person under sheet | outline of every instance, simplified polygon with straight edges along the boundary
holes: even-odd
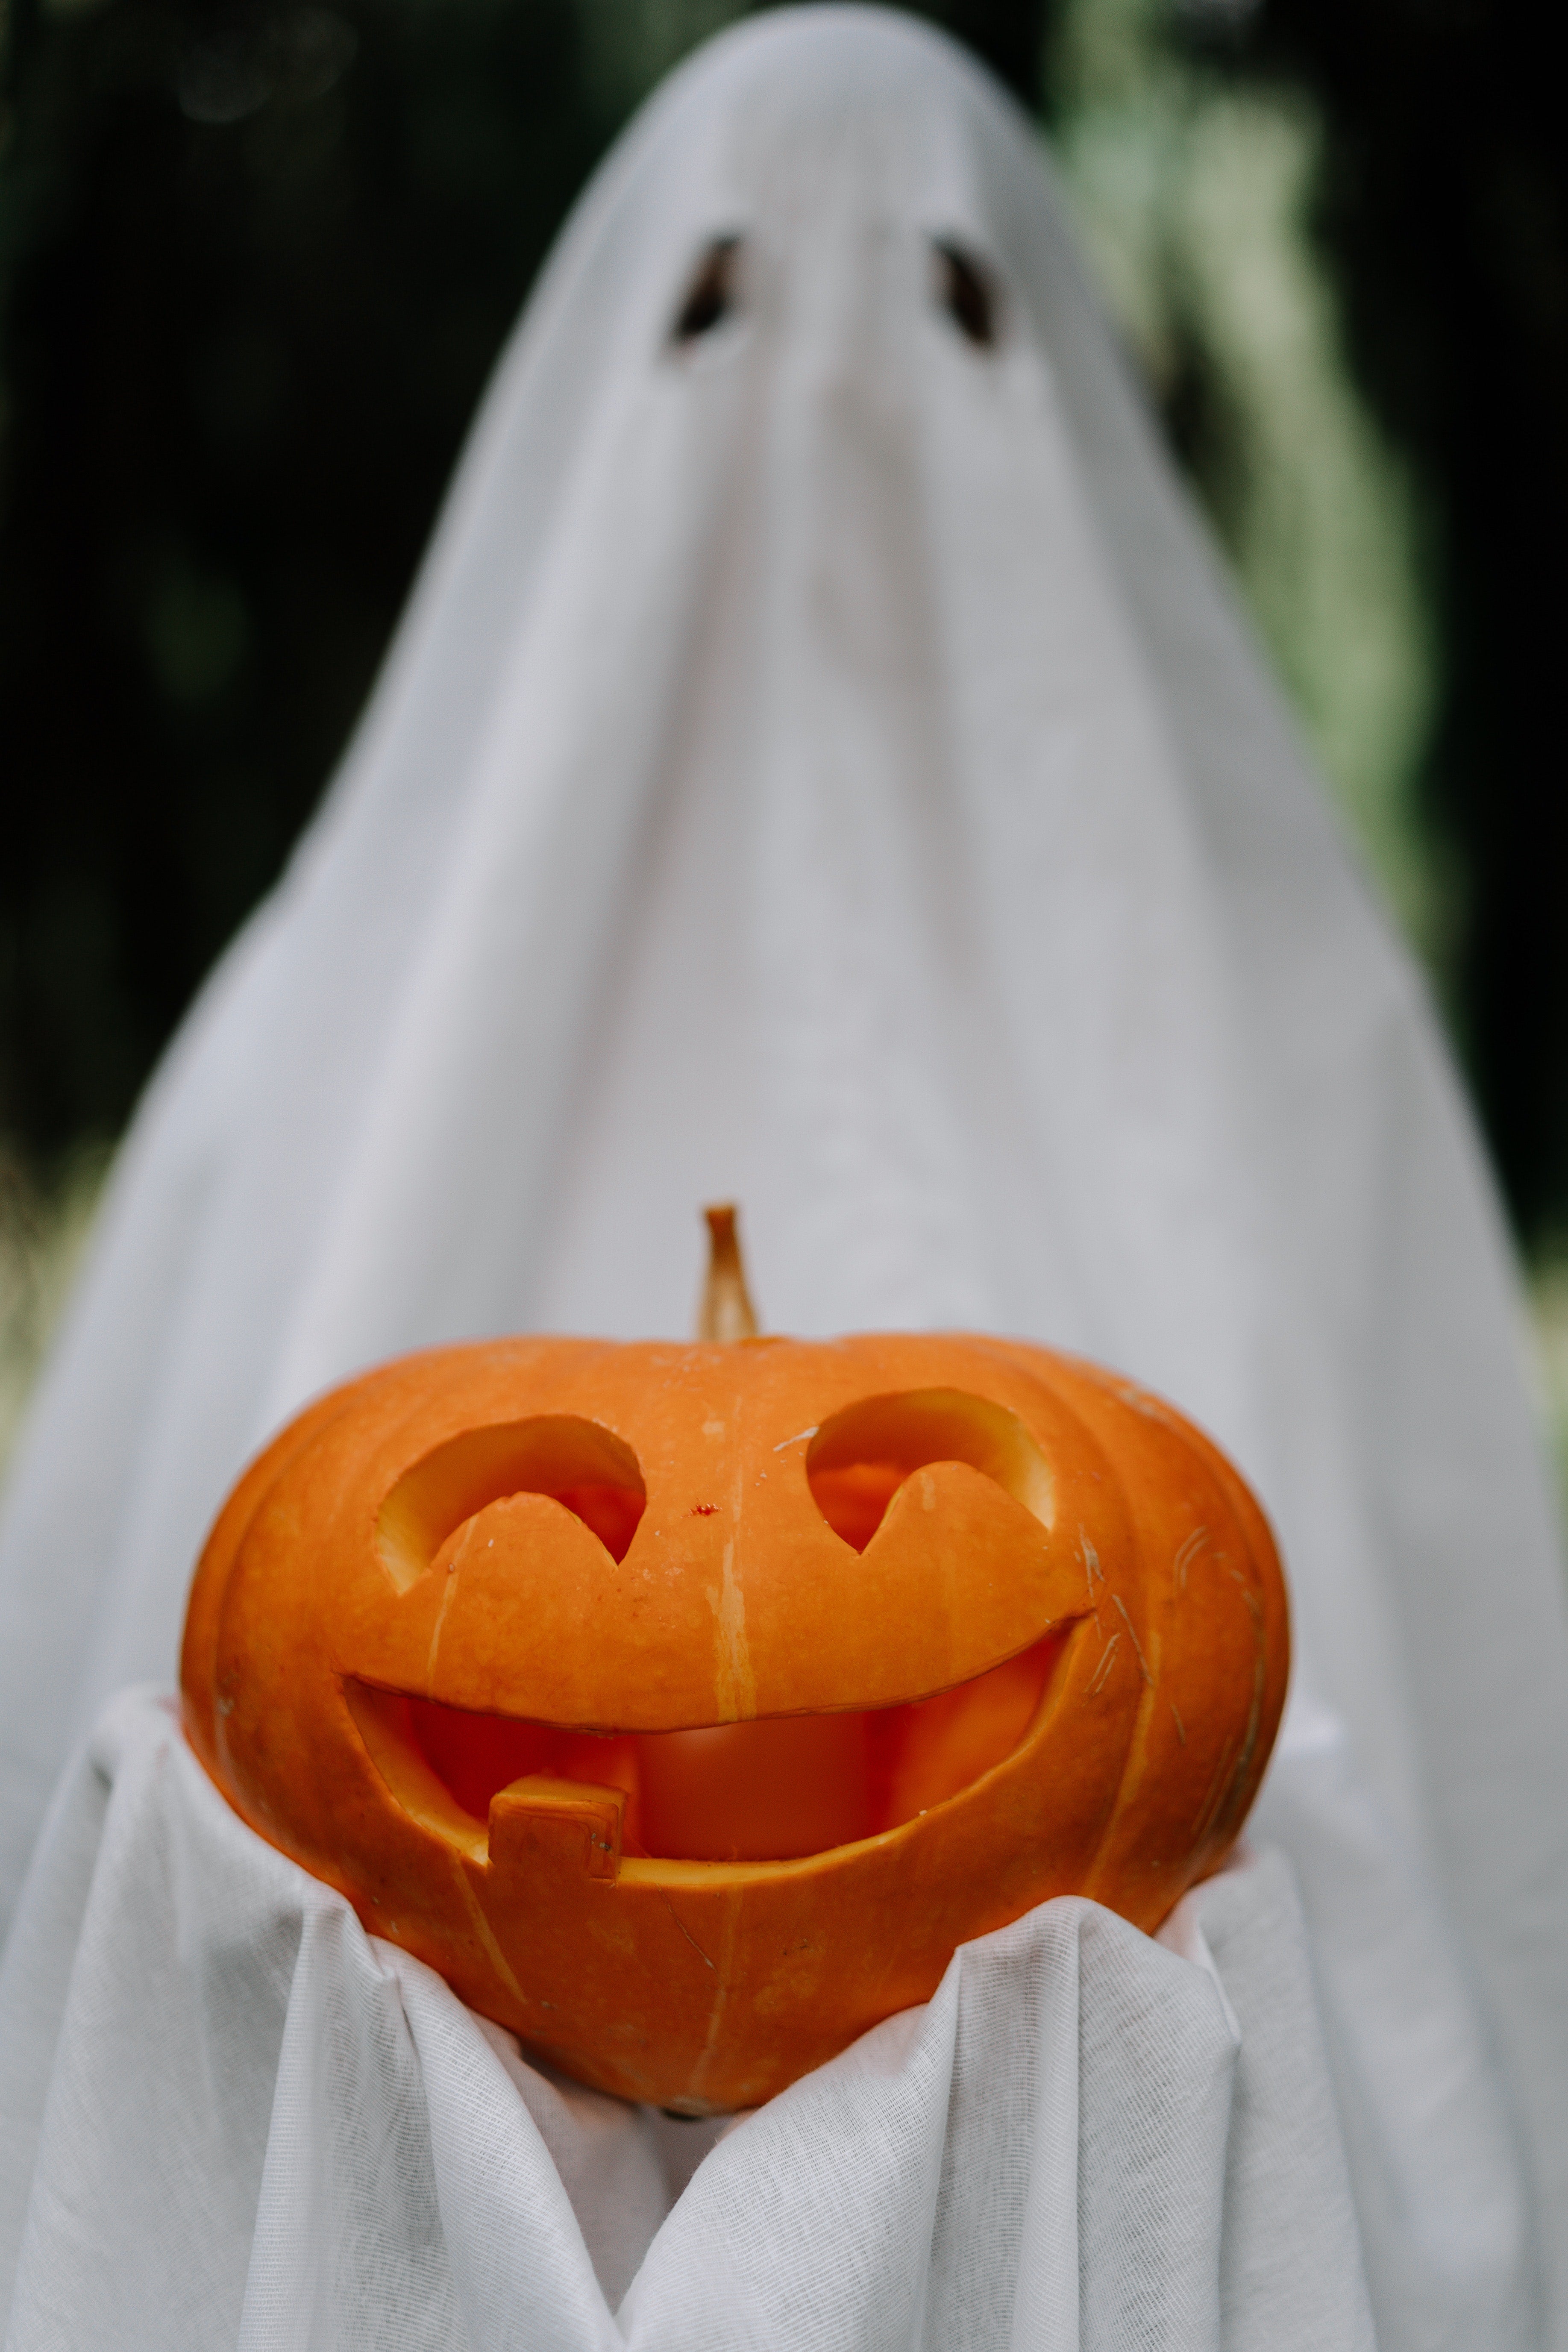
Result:
[[[505,1328],[683,1333],[698,1277],[698,1202],[743,1202],[755,1287],[773,1329],[970,1326],[1079,1349],[1170,1395],[1232,1453],[1270,1510],[1292,1577],[1298,1661],[1288,1723],[1255,1823],[1299,1882],[1370,2302],[1384,2347],[1568,2346],[1568,1623],[1555,1535],[1521,1373],[1518,1305],[1497,1209],[1421,985],[1354,868],[1081,277],[1060,196],[1028,124],[941,37],[877,8],[775,11],[710,43],[649,101],[583,198],[499,367],[385,669],[335,783],[281,882],[210,979],[137,1115],[13,1479],[0,1553],[0,1824],[5,1897],[14,1898],[56,1778],[113,1692],[173,1675],[186,1582],[205,1527],[247,1454],[314,1391],[395,1349]],[[1287,2234],[1297,2189],[1286,2152],[1275,2207]]]

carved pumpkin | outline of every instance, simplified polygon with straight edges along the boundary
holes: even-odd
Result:
[[[245,1474],[213,1529],[191,1592],[182,1672],[189,1737],[220,1790],[260,1834],[349,1896],[365,1925],[436,1967],[466,2001],[590,2084],[689,2113],[757,2105],[887,2015],[931,1996],[955,1947],[1064,1892],[1091,1895],[1149,1931],[1232,1843],[1262,1774],[1282,1706],[1289,1654],[1285,1592],[1266,1521],[1236,1471],[1180,1414],[1118,1378],[1047,1350],[980,1337],[890,1335],[816,1343],[751,1337],[663,1346],[536,1338],[439,1349],[387,1365],[313,1403]],[[747,1328],[738,1269],[710,1296],[709,1328]]]

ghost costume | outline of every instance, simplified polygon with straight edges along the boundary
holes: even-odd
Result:
[[[1026,123],[939,37],[877,9],[777,11],[715,40],[655,95],[584,195],[498,370],[376,694],[316,824],[201,996],[140,1110],[13,1482],[0,1559],[0,1825],[10,1895],[37,1843],[0,1981],[0,2279],[16,2265],[12,2345],[350,2344],[1144,2346],[1568,2347],[1568,1623],[1498,1215],[1421,988],[1352,868],[1079,275],[1061,204]],[[519,1328],[645,1336],[690,1327],[700,1202],[743,1202],[756,1290],[773,1329],[973,1327],[1080,1349],[1167,1393],[1231,1451],[1270,1510],[1291,1574],[1298,1662],[1285,1734],[1239,1865],[1188,1898],[1157,1944],[1087,1905],[1053,1906],[958,1956],[940,1994],[715,2143],[685,2189],[653,2122],[545,2078],[222,1808],[156,1696],[110,1696],[173,1675],[185,1587],[205,1528],[247,1454],[312,1391],[397,1349]]]

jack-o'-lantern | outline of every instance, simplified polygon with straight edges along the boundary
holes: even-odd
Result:
[[[974,1336],[861,1336],[824,1343],[752,1337],[731,1234],[721,1220],[703,1340],[692,1345],[527,1339],[442,1348],[384,1366],[309,1407],[242,1477],[209,1538],[190,1598],[182,1671],[189,1736],[219,1790],[258,1832],[347,1895],[368,1927],[428,1961],[468,2002],[587,2084],[689,2113],[756,2105],[895,2011],[931,1996],[956,1946],[1064,1892],[1094,1896],[1148,1931],[1226,1853],[1260,1780],[1283,1701],[1289,1646],[1283,1581],[1265,1519],[1237,1472],[1181,1415],[1119,1378],[1045,1349]]]

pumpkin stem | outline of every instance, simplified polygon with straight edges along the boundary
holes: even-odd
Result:
[[[747,1287],[737,1233],[737,1208],[731,1203],[707,1206],[704,1211],[710,1235],[710,1260],[699,1313],[698,1336],[701,1341],[732,1342],[757,1336],[758,1323]]]

